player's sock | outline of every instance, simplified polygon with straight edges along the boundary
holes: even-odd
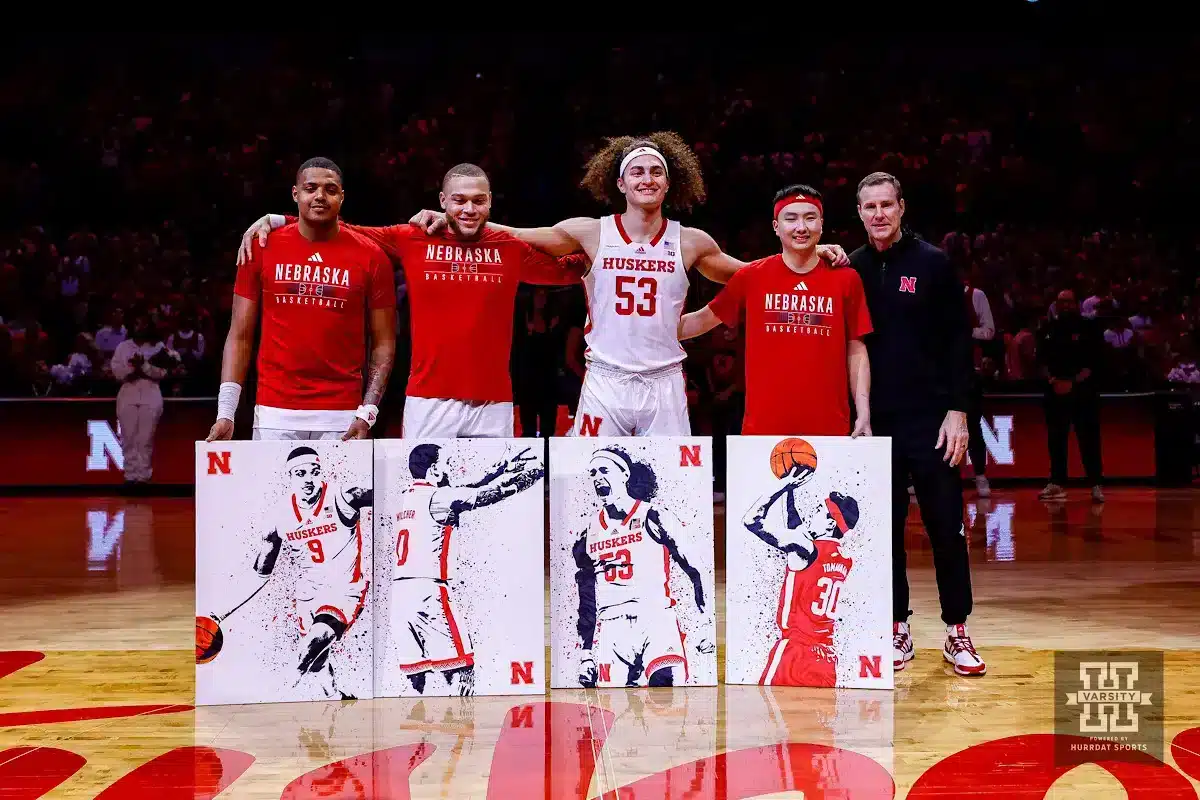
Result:
[[[334,698],[338,696],[331,666],[326,664],[324,669],[317,670],[310,672],[314,680],[326,698]]]

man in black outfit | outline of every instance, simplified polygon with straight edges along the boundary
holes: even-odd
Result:
[[[1092,501],[1103,504],[1099,396],[1095,386],[1095,376],[1103,351],[1103,336],[1097,323],[1080,315],[1074,293],[1065,289],[1057,297],[1055,304],[1056,318],[1047,323],[1039,332],[1036,353],[1046,385],[1044,402],[1051,469],[1050,481],[1038,497],[1047,500],[1062,500],[1066,498],[1068,439],[1070,427],[1074,425],[1085,472],[1092,489]]]
[[[872,373],[870,403],[873,434],[892,437],[893,570],[894,668],[901,671],[915,655],[908,620],[910,615],[904,532],[909,503],[907,488],[911,482],[933,550],[942,619],[948,630],[942,654],[960,676],[984,675],[986,667],[967,634],[966,621],[972,609],[972,592],[963,514],[963,493],[959,466],[968,448],[967,418],[971,372],[971,334],[960,283],[944,252],[918,238],[901,224],[905,208],[899,180],[881,171],[862,179],[857,191],[858,211],[870,240],[849,257],[862,279],[875,332],[866,338]]]

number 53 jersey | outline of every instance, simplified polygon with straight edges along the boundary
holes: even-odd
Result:
[[[655,540],[646,529],[646,517],[655,506],[638,500],[623,520],[610,519],[602,508],[589,525],[586,535],[587,554],[595,571],[597,618],[601,620],[657,609],[668,609],[676,605],[669,592],[670,555],[666,547]]]
[[[678,325],[689,287],[689,280],[682,256],[681,227],[677,221],[663,220],[661,227],[649,242],[634,242],[628,236],[618,214],[601,218],[601,231],[595,258],[583,281],[588,303],[588,315],[584,330],[587,360],[625,372],[650,372],[681,363],[686,355],[678,340]]]
[[[789,554],[777,612],[777,622],[782,638],[801,643],[832,646],[838,599],[843,585],[853,565],[852,559],[841,553],[838,541],[830,539],[815,539],[817,556],[810,566],[798,570],[792,567],[793,556]]]

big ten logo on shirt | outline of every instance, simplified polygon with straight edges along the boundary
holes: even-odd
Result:
[[[423,270],[425,279],[431,281],[447,281],[501,283],[504,278],[505,269],[500,248],[496,246],[483,244],[465,245],[429,243],[425,245]]]

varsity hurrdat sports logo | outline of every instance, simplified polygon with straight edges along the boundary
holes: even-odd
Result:
[[[1143,753],[1161,760],[1163,756],[1163,655],[1161,651],[1061,651],[1055,653],[1055,707],[1056,733],[1067,738],[1058,739],[1056,758],[1062,763],[1076,764],[1101,758],[1118,759],[1139,759]]]

